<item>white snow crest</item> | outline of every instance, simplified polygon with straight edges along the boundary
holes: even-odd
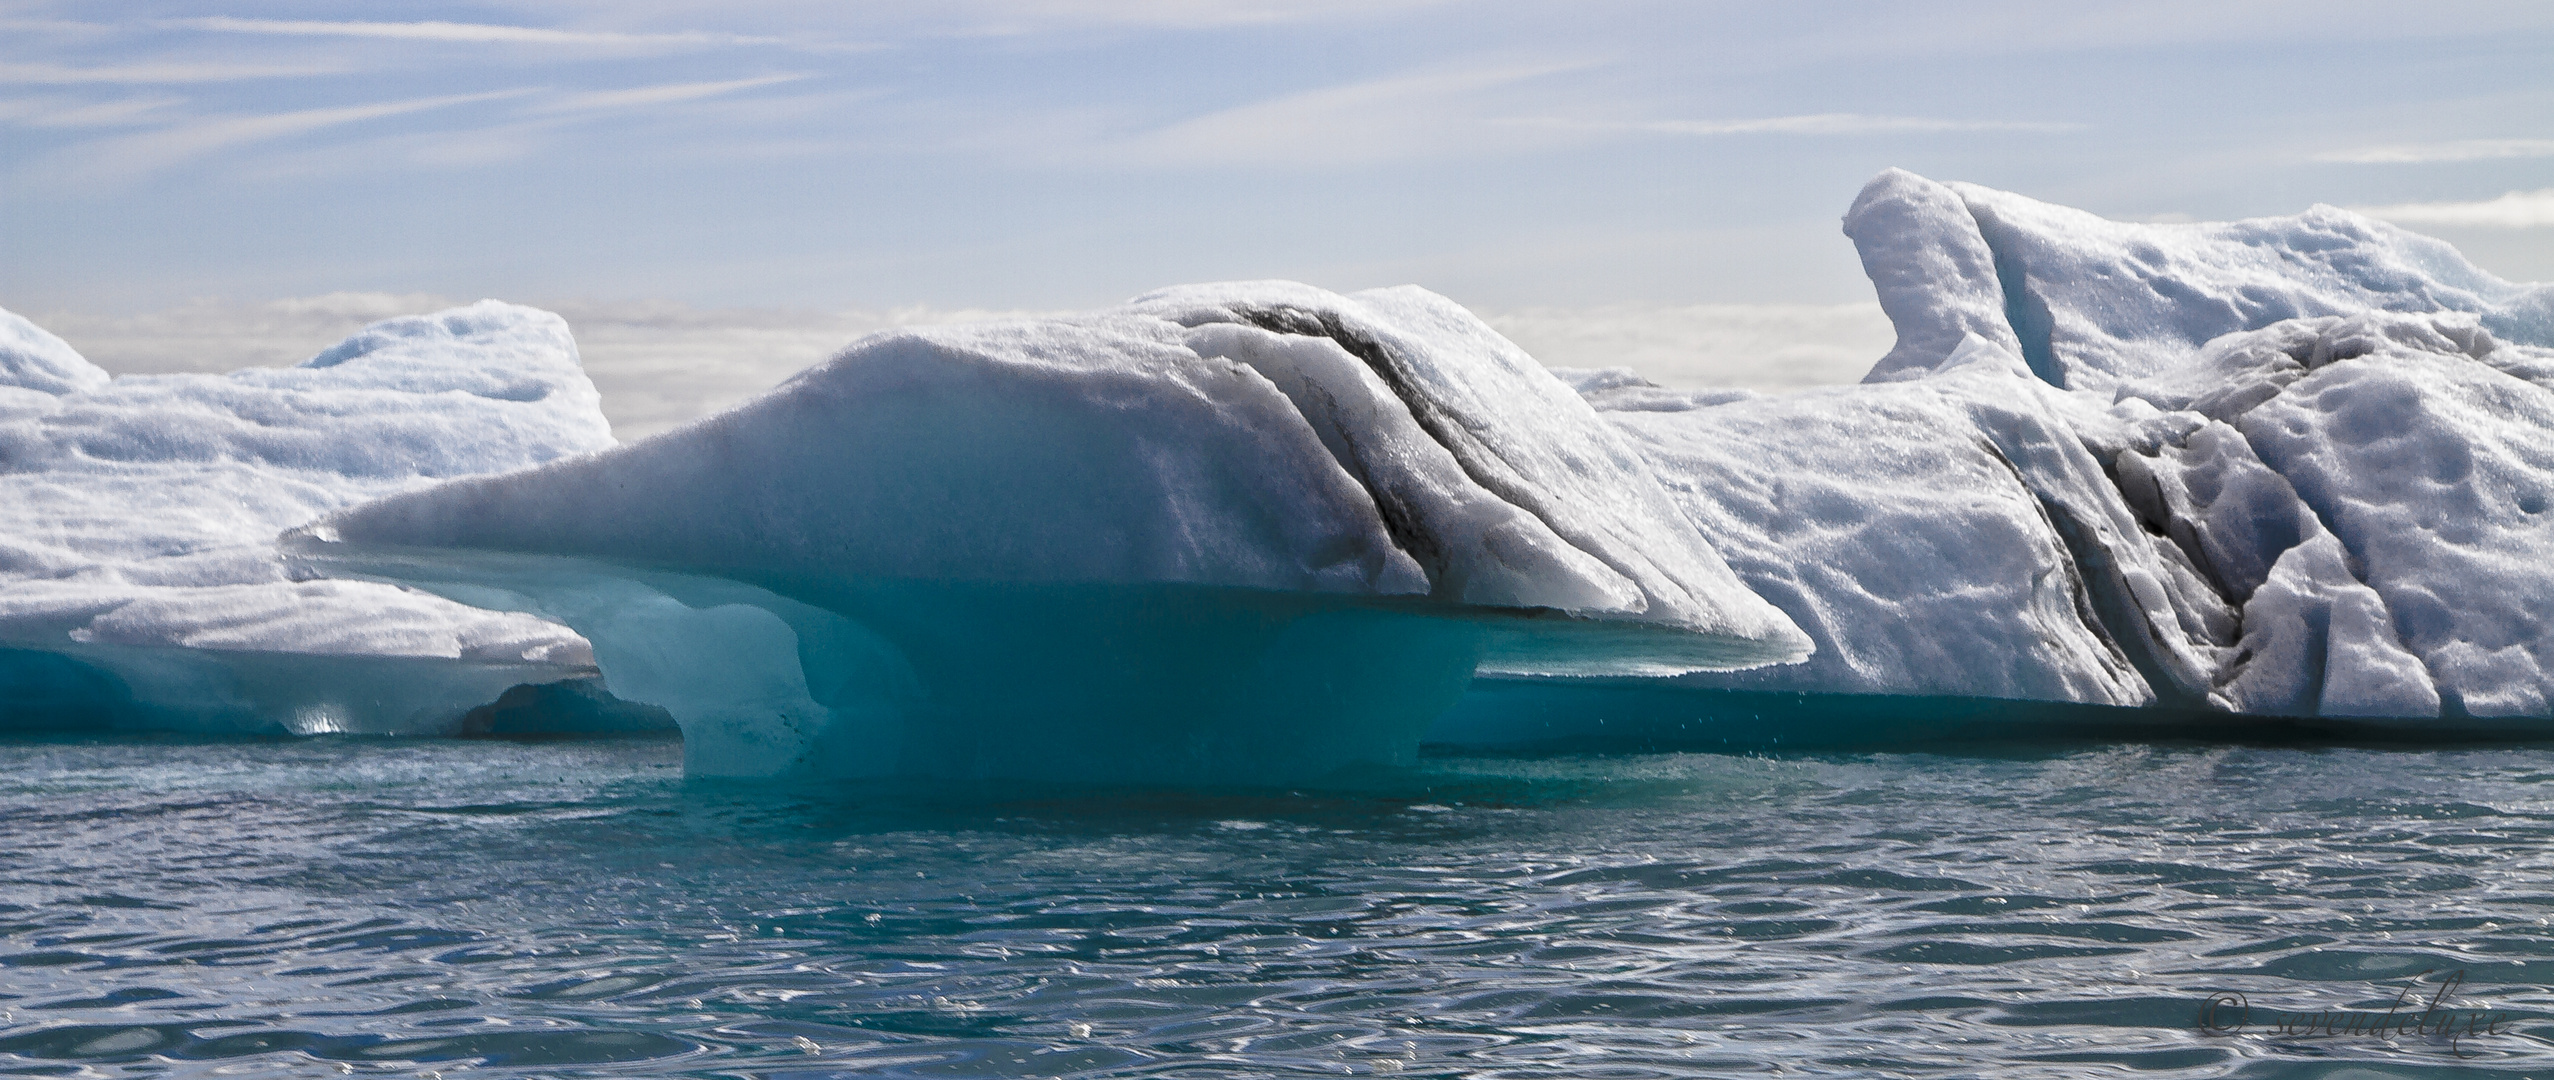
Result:
[[[1464,604],[1547,608],[1804,647],[1796,629],[1741,586],[1659,487],[1647,464],[1557,379],[1460,308],[1416,288],[1340,296],[1288,282],[1174,289],[1091,315],[875,334],[739,409],[594,458],[392,498],[330,519],[345,539],[873,578],[992,582],[1176,583],[1332,593],[1427,594]]]

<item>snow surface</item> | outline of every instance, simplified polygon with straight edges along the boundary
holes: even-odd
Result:
[[[372,582],[294,580],[273,548],[277,532],[362,501],[460,476],[510,469],[612,445],[564,322],[534,309],[487,302],[442,313],[378,323],[295,368],[109,379],[64,343],[14,315],[0,315],[0,646],[18,658],[42,652],[97,665],[121,680],[147,723],[178,726],[420,731],[448,725],[513,685],[592,673],[586,642],[562,627],[518,614],[475,609],[418,591]],[[295,687],[294,664],[309,670]]]

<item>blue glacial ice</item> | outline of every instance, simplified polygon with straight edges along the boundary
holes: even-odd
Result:
[[[943,775],[1284,782],[1360,764],[1407,763],[1427,727],[1478,671],[1654,676],[1799,659],[1807,638],[1738,581],[1624,437],[1564,384],[1458,306],[1416,288],[1342,296],[1283,282],[1170,289],[1088,316],[875,335],[738,409],[620,449],[388,497],[322,518],[294,540],[305,566],[410,583],[468,603],[554,618],[586,637],[614,694],[666,707],[685,728],[687,768],[712,774]]]
[[[484,302],[438,315],[383,322],[293,368],[111,378],[54,335],[0,311],[0,688],[0,724],[85,722],[206,730],[448,732],[513,685],[593,677],[588,644],[565,628],[523,615],[468,607],[413,589],[372,582],[311,580],[288,571],[273,543],[278,532],[330,511],[459,476],[512,469],[611,445],[596,393],[580,369],[567,327],[554,314]]]
[[[696,773],[1282,783],[1410,760],[1422,738],[1472,745],[1585,734],[1618,706],[1659,716],[1751,713],[1770,736],[1829,701],[1917,739],[1968,712],[2012,727],[2154,716],[2547,732],[2554,718],[2554,288],[2500,282],[2439,242],[2335,209],[2223,224],[2137,225],[1893,170],[1872,181],[1844,220],[1900,339],[1860,385],[1777,394],[1662,389],[1625,370],[1549,372],[1454,303],[1412,287],[1340,295],[1282,281],[1180,287],[1079,316],[877,334],[741,407],[628,446],[613,446],[557,319],[496,304],[383,325],[291,371],[111,380],[22,319],[0,322],[0,456],[12,496],[0,542],[0,686],[25,699],[89,700],[100,677],[233,719],[313,715],[312,728],[439,731],[472,702],[522,714],[600,690],[671,714]],[[344,686],[389,687],[352,708]]]

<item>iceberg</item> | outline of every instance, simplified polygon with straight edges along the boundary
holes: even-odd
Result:
[[[440,314],[378,323],[295,368],[111,378],[62,341],[15,314],[0,312],[0,687],[0,726],[113,725],[216,731],[450,733],[512,686],[594,678],[588,643],[563,627],[523,615],[469,607],[414,589],[372,582],[313,580],[288,570],[274,543],[277,532],[337,509],[459,476],[508,470],[612,445],[564,322],[536,309],[486,302]]]
[[[1485,746],[1674,731],[1685,743],[1772,745],[1838,716],[1855,739],[1909,742],[1964,730],[2327,729],[2544,734],[2554,711],[2554,287],[2501,282],[2439,242],[2333,208],[2225,224],[2137,225],[1892,169],[1870,182],[1844,219],[1898,338],[1861,384],[1784,393],[1665,390],[1627,370],[1549,371],[1455,303],[1413,286],[1341,295],[1285,281],[1179,286],[1083,315],[878,333],[743,405],[635,443],[614,445],[560,319],[495,302],[375,326],[293,370],[112,379],[24,319],[0,318],[0,722],[42,713],[205,729],[446,733],[678,723],[695,774],[1291,785],[1412,760],[1422,742]]]
[[[614,695],[665,707],[684,726],[687,769],[700,774],[909,775],[1287,783],[1359,765],[1407,763],[1426,728],[1478,671],[1654,675],[1797,660],[1809,643],[1786,617],[1742,585],[1630,443],[1569,388],[1457,305],[1414,287],[1341,296],[1288,282],[1169,289],[1087,316],[876,334],[739,408],[630,445],[512,473],[456,480],[332,513],[293,537],[297,566],[424,587],[464,603],[552,619],[582,634]]]
[[[1879,700],[2028,701],[2147,709],[2152,715],[2290,718],[2364,729],[2545,733],[2554,689],[2554,519],[2554,287],[2512,285],[2474,268],[2443,243],[2326,206],[2292,217],[2193,225],[2129,225],[1967,184],[1943,184],[1892,169],[1868,185],[1844,221],[1900,337],[1861,385],[1773,396],[1665,391],[1626,371],[1570,372],[1573,384],[1629,438],[1746,584],[1790,615],[1818,646],[1805,664],[1681,676],[1671,685],[1741,695],[1744,728],[1777,695],[1828,695],[1852,710]],[[1466,699],[1435,737],[1460,743],[1525,729],[1568,737],[1568,725],[1522,722],[1518,709],[1549,710],[1557,690],[1509,686]],[[1710,713],[1728,703],[1659,693],[1620,706],[1656,718]]]

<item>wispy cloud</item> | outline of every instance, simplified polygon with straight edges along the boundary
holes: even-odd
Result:
[[[434,21],[400,22],[255,19],[219,16],[170,21],[169,25],[216,32],[292,36],[344,37],[460,43],[604,47],[678,47],[795,44],[791,39],[702,32],[646,33],[557,29],[509,25]]]
[[[350,69],[342,65],[294,64],[290,65],[189,62],[140,63],[93,67],[79,67],[47,63],[0,62],[0,84],[35,85],[156,84],[204,83],[251,79],[342,74]]]
[[[410,113],[521,96],[530,90],[517,89],[258,115],[220,116],[149,132],[103,140],[75,151],[76,173],[95,178],[125,178],[152,172],[233,146],[288,137],[328,128]]]
[[[804,73],[792,73],[733,80],[666,84],[618,90],[575,93],[541,105],[535,110],[542,112],[573,112],[646,107],[706,99],[750,89],[801,80],[807,77]]]
[[[1316,168],[1512,149],[1554,141],[1549,134],[1533,135],[1495,122],[1488,97],[1498,91],[1586,66],[1573,64],[1534,64],[1446,69],[1285,95],[1192,118],[1096,148],[1114,160],[1173,165],[1251,165]]]
[[[2082,130],[2082,124],[2053,122],[1943,119],[1938,118],[1840,113],[1825,113],[1723,121],[1658,121],[1642,125],[1645,129],[1665,133],[1700,135],[1780,134],[1843,135],[1956,132],[2062,133]]]
[[[6,15],[0,15],[0,30],[9,30],[60,33],[95,34],[114,32],[114,24],[76,20],[37,18]]]
[[[1970,120],[1847,113],[1823,113],[1740,119],[1709,120],[1594,121],[1546,118],[1522,118],[1514,122],[1597,131],[1629,131],[1698,136],[1777,134],[1839,136],[1971,132],[2062,133],[2083,130],[2082,124],[2030,121]]]
[[[2357,212],[2400,223],[2509,229],[2554,226],[2554,187],[2532,191],[2512,191],[2493,199],[2465,202],[2435,202],[2353,207]]]
[[[51,98],[0,99],[0,121],[29,127],[70,129],[127,126],[157,122],[166,111],[183,103],[184,99],[172,97],[153,97],[100,102],[82,102]]]
[[[2504,138],[2500,139],[2476,139],[2376,146],[2317,154],[2314,159],[2321,162],[2387,164],[2442,163],[2525,158],[2554,157],[2554,139]]]
[[[485,169],[535,157],[572,138],[576,128],[663,121],[671,125],[620,143],[628,154],[654,160],[714,158],[723,161],[800,157],[842,150],[840,139],[795,140],[772,134],[813,115],[837,117],[860,102],[875,100],[875,92],[755,93],[751,91],[802,81],[810,76],[785,74],[714,82],[664,84],[602,91],[523,90],[517,107],[472,115],[468,122],[379,128],[264,150],[229,163],[230,173],[245,179],[302,182],[388,171]]]

